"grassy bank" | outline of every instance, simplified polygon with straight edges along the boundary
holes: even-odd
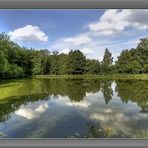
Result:
[[[39,75],[33,76],[33,78],[37,78],[48,79],[46,78],[51,79],[63,79],[61,78],[68,79],[112,79],[116,80],[117,79],[119,80],[122,79],[120,80],[124,79],[122,80],[126,79],[124,80],[129,79],[144,80],[148,80],[148,74],[135,74],[137,75],[131,74],[114,74],[110,75]]]

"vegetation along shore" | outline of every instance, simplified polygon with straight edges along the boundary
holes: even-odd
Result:
[[[106,48],[104,53],[103,60],[101,61],[94,59],[87,59],[85,55],[79,50],[71,50],[68,54],[60,53],[56,51],[51,52],[46,49],[43,50],[29,49],[25,47],[21,47],[17,44],[15,42],[11,41],[8,35],[4,33],[0,33],[0,38],[0,79],[16,78],[25,77],[29,76],[37,78],[74,78],[74,77],[78,78],[82,77],[82,76],[86,78],[90,77],[95,78],[109,78],[118,79],[119,77],[122,79],[128,78],[143,79],[148,79],[148,38],[146,37],[140,40],[136,48],[129,49],[125,49],[121,52],[116,61],[113,61],[112,53]]]

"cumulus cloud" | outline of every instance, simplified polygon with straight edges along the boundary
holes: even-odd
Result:
[[[92,31],[98,32],[99,35],[112,35],[122,31],[126,29],[124,28],[131,27],[135,29],[148,29],[148,10],[107,10],[100,18],[98,22],[94,22],[89,24],[89,29]]]
[[[66,48],[59,51],[59,53],[61,53],[68,54],[70,51],[70,49]]]
[[[80,36],[76,36],[67,38],[64,39],[64,42],[71,43],[73,43],[75,45],[81,45],[86,44],[91,41],[91,38],[87,37],[89,36],[83,35],[78,35]]]
[[[117,57],[123,49],[127,49],[134,48],[136,47],[139,40],[139,38],[143,38],[147,34],[146,30],[148,29],[148,10],[129,10],[125,9],[121,10],[112,9],[110,10],[106,10],[102,15],[98,21],[94,22],[90,22],[88,30],[85,32],[68,37],[64,37],[55,41],[49,48],[49,50],[59,50],[59,53],[63,53],[68,54],[70,50],[75,50],[79,49],[87,58],[94,59],[98,59],[100,62],[103,58],[105,48],[107,48],[111,51],[114,58],[114,61],[117,60]]]
[[[93,52],[93,50],[90,45],[91,44],[93,43],[93,40],[84,33],[84,34],[79,35],[71,37],[63,38],[60,39],[55,41],[52,45],[47,48],[52,51],[53,50],[55,50],[60,49],[58,50],[60,54],[61,53],[67,54],[71,51],[69,50],[80,50],[83,54],[88,55],[92,54]]]
[[[14,31],[10,31],[8,34],[12,40],[28,41],[34,41],[47,42],[48,40],[48,36],[42,31],[41,30],[38,26],[26,25],[26,26],[19,28],[15,29]]]
[[[114,62],[116,60],[120,53],[123,49],[128,49],[136,47],[138,42],[139,42],[139,38],[143,38],[144,36],[145,35],[141,36],[143,35],[134,37],[128,39],[128,41],[126,40],[121,40],[121,42],[119,37],[117,40],[115,40],[111,38],[106,38],[94,37],[93,36],[92,41],[85,45],[75,45],[72,43],[67,43],[63,42],[63,39],[58,40],[50,46],[47,48],[52,51],[53,50],[57,50],[58,48],[59,53],[61,53],[68,54],[70,50],[77,50],[79,49],[87,58],[92,59],[96,59],[100,61],[102,61],[105,50],[105,48],[107,48],[111,51],[114,58]]]
[[[30,120],[30,119],[39,118],[42,113],[46,111],[47,108],[48,110],[48,105],[45,101],[45,103],[39,104],[40,105],[36,104],[32,105],[27,107],[23,106],[17,111],[16,110],[15,114],[26,118]]]

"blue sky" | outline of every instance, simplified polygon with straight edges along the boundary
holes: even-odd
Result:
[[[139,38],[147,37],[148,31],[148,10],[140,9],[142,10],[117,10],[111,9],[113,10],[0,10],[0,32],[6,32],[10,37],[13,41],[17,42],[20,46],[32,47],[38,49],[48,49],[51,51],[57,50],[61,53],[67,53],[71,50],[79,49],[85,54],[87,58],[102,60],[105,48],[109,48],[112,53],[115,60],[119,54],[123,49],[129,49],[136,46]]]

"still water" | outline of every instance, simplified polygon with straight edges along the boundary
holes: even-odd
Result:
[[[114,80],[76,79],[22,79],[24,80],[0,81],[0,137],[3,138],[148,138],[148,81],[128,80],[112,81]]]

